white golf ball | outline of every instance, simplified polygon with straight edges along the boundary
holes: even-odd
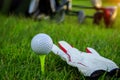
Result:
[[[32,40],[31,43],[32,50],[37,54],[48,54],[51,50],[53,46],[53,42],[50,36],[46,34],[42,33],[35,35]]]

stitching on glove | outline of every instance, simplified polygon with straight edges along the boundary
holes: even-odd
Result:
[[[70,63],[71,61],[71,57],[67,52],[67,51],[63,46],[59,44],[60,49],[68,56]]]
[[[83,66],[87,67],[87,66],[79,62],[76,64],[79,64]]]

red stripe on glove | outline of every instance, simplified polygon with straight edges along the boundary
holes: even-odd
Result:
[[[68,54],[66,49],[60,44],[59,45],[60,49],[68,56],[70,63],[71,61],[71,56]]]
[[[87,53],[92,53],[87,47],[86,50]]]

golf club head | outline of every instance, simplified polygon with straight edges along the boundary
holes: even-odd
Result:
[[[111,25],[111,23],[112,25],[115,20],[117,15],[117,7],[115,6],[111,6],[109,7],[104,8],[104,13],[103,11],[104,17],[104,21],[106,25],[107,26]]]
[[[78,12],[78,17],[79,23],[83,23],[85,19],[85,15],[84,10],[83,12],[82,10]]]
[[[58,7],[57,7],[55,12],[51,15],[51,18],[57,22],[58,23],[60,23],[64,21],[65,13],[64,5],[65,6],[70,2],[67,0],[62,0],[62,1]]]
[[[50,17],[58,23],[60,23],[64,21],[65,15],[65,10],[63,10],[65,9],[61,10]]]
[[[103,12],[99,11],[97,11],[94,15],[93,19],[93,23],[99,25],[103,17]]]
[[[102,1],[100,0],[91,0],[92,5],[96,8],[101,8],[102,6]]]
[[[31,1],[28,12],[30,14],[34,13],[37,9],[39,4],[39,0],[31,0]]]

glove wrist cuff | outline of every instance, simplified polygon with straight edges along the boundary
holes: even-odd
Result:
[[[90,78],[95,79],[97,79],[104,74],[106,75],[108,73],[104,70],[96,70],[98,71],[94,71],[90,76]]]
[[[109,72],[109,74],[111,77],[115,77],[120,78],[120,68],[116,68],[112,70]]]

